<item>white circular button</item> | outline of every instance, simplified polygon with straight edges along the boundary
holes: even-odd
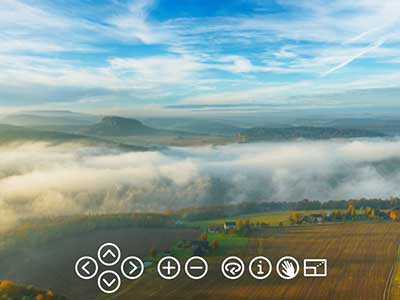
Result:
[[[124,276],[128,279],[133,280],[137,279],[143,275],[144,271],[144,265],[142,261],[142,260],[135,256],[130,256],[126,258],[125,258],[123,262],[121,264],[121,271]]]
[[[106,266],[112,266],[116,264],[117,264],[121,257],[121,252],[118,246],[113,243],[104,243],[98,250],[98,258],[101,263]]]
[[[222,272],[225,277],[231,280],[234,280],[240,278],[243,274],[245,270],[245,267],[243,262],[239,257],[233,256],[229,256],[231,257],[228,257],[222,262],[221,269]]]
[[[170,256],[165,256],[167,257],[162,258],[158,263],[157,269],[159,274],[163,279],[170,280],[175,279],[179,274],[181,270],[180,262],[174,257]]]
[[[101,274],[100,275],[98,279],[98,286],[101,291],[107,294],[111,294],[114,293],[119,290],[119,289],[121,285],[121,281],[120,277],[116,272],[112,271],[108,270],[110,271],[106,271]]]
[[[186,264],[185,265],[185,271],[188,277],[192,279],[197,280],[204,278],[207,274],[208,270],[208,266],[207,261],[203,258],[199,256],[194,256],[187,260]]]
[[[287,256],[283,257],[278,261],[276,266],[276,270],[278,274],[282,279],[289,280],[294,278],[298,275],[300,267],[298,261],[294,258],[290,256]]]
[[[91,279],[95,277],[98,271],[98,265],[95,259],[89,256],[85,256],[78,259],[78,260],[75,264],[75,271],[78,277],[82,279],[87,280]]]
[[[259,280],[265,279],[270,276],[270,275],[272,271],[272,265],[269,259],[263,256],[258,256],[254,258],[253,258],[249,264],[249,272],[252,277]]]

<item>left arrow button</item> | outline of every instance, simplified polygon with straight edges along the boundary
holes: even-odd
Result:
[[[85,256],[80,258],[79,258],[75,264],[75,272],[79,278],[86,280],[93,279],[91,278],[95,277],[98,271],[98,265],[95,259],[89,256]]]

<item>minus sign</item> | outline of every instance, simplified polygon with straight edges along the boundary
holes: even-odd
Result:
[[[196,270],[200,270],[204,268],[201,266],[191,266],[190,269]]]

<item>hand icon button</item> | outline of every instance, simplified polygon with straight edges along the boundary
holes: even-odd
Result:
[[[281,258],[278,262],[276,266],[276,270],[278,274],[282,279],[286,279],[287,280],[295,278],[299,272],[300,267],[298,261],[294,258],[290,256],[286,256]]]

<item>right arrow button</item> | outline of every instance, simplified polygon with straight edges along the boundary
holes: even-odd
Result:
[[[142,261],[138,257],[134,256],[130,256],[126,258],[125,258],[121,265],[121,271],[124,276],[128,279],[133,280],[137,279],[142,276],[142,275],[144,271],[144,265]]]

